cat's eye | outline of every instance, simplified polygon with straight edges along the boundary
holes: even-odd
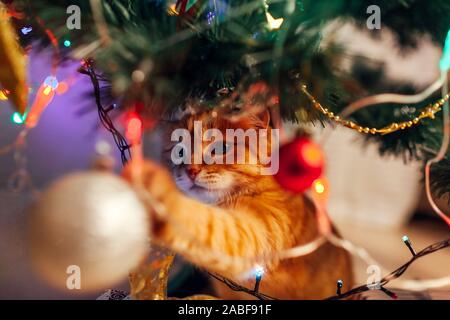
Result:
[[[231,146],[230,144],[224,141],[219,141],[214,143],[213,148],[211,152],[212,155],[223,155],[227,153],[230,150]]]
[[[183,162],[186,155],[186,152],[185,147],[179,144],[176,144],[172,149],[171,154],[172,160],[178,164],[179,164],[180,159],[183,159]]]

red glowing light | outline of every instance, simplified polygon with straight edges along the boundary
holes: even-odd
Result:
[[[126,128],[126,134],[127,138],[131,141],[132,144],[135,144],[140,141],[142,133],[142,122],[140,118],[136,115],[132,115],[128,120]]]

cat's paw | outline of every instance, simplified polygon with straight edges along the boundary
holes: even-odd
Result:
[[[164,202],[169,198],[169,195],[179,192],[171,175],[166,168],[150,160],[145,160],[139,164],[132,161],[125,167],[122,174],[125,179],[135,186],[143,188],[155,199]]]

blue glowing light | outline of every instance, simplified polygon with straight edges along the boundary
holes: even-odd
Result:
[[[215,18],[215,13],[211,11],[209,13],[208,11],[206,18],[207,18],[207,22],[209,25],[212,24]]]
[[[71,41],[69,40],[65,40],[63,44],[64,44],[65,47],[70,47],[71,45]]]
[[[23,35],[27,35],[29,33],[33,30],[31,26],[29,27],[25,27],[21,28],[21,31]]]
[[[257,278],[261,278],[264,274],[264,268],[261,266],[256,266],[254,270],[255,277]]]
[[[446,39],[444,44],[443,53],[440,62],[440,67],[441,71],[446,71],[450,69],[450,29],[447,34]]]
[[[48,76],[44,81],[44,85],[47,86],[51,87],[54,90],[58,87],[59,83],[56,77],[52,76]]]
[[[24,123],[26,118],[26,114],[22,115],[18,112],[14,112],[11,117],[12,122],[15,124],[20,125]]]

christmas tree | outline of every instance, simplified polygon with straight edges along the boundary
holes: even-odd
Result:
[[[339,67],[345,54],[344,49],[333,43],[332,35],[325,28],[331,21],[350,22],[365,26],[369,17],[367,9],[372,3],[368,1],[181,1],[106,1],[99,4],[102,17],[96,19],[94,9],[85,1],[74,2],[68,1],[34,2],[16,2],[34,17],[39,17],[39,24],[52,31],[62,47],[65,41],[71,41],[70,49],[61,48],[64,54],[81,53],[81,58],[93,58],[97,67],[112,84],[111,95],[124,97],[120,107],[127,108],[132,102],[139,101],[150,115],[173,112],[189,98],[200,98],[207,108],[217,104],[218,90],[243,87],[257,80],[266,80],[279,95],[279,109],[283,119],[302,123],[308,121],[327,121],[326,117],[317,110],[299,87],[303,84],[316,99],[336,114],[365,92],[380,93],[388,91],[400,94],[412,94],[415,89],[408,83],[393,84],[383,80],[383,70],[372,70],[369,59],[357,58],[351,71],[342,71]],[[377,5],[382,13],[381,25],[395,33],[399,45],[404,51],[413,48],[420,36],[428,35],[438,45],[443,46],[448,32],[449,4],[445,1],[412,1],[378,1]],[[437,151],[442,138],[442,122],[425,120],[423,125],[415,126],[413,130],[397,131],[388,135],[369,135],[368,138],[380,144],[380,152],[424,160],[433,156],[424,150]],[[405,114],[397,111],[403,104],[378,103],[372,108],[364,108],[350,116],[363,127],[384,127],[396,122],[413,121],[418,114]],[[438,196],[445,195],[448,176],[444,160],[433,168],[433,185]],[[81,29],[69,29],[67,9],[71,4],[80,7]],[[440,97],[438,91],[413,105],[419,110]],[[37,29],[43,42],[49,42],[42,27]],[[145,80],[137,84],[133,76],[134,71],[137,78],[141,71]],[[375,37],[379,34],[376,29],[369,33]],[[24,25],[30,22],[18,20]]]

